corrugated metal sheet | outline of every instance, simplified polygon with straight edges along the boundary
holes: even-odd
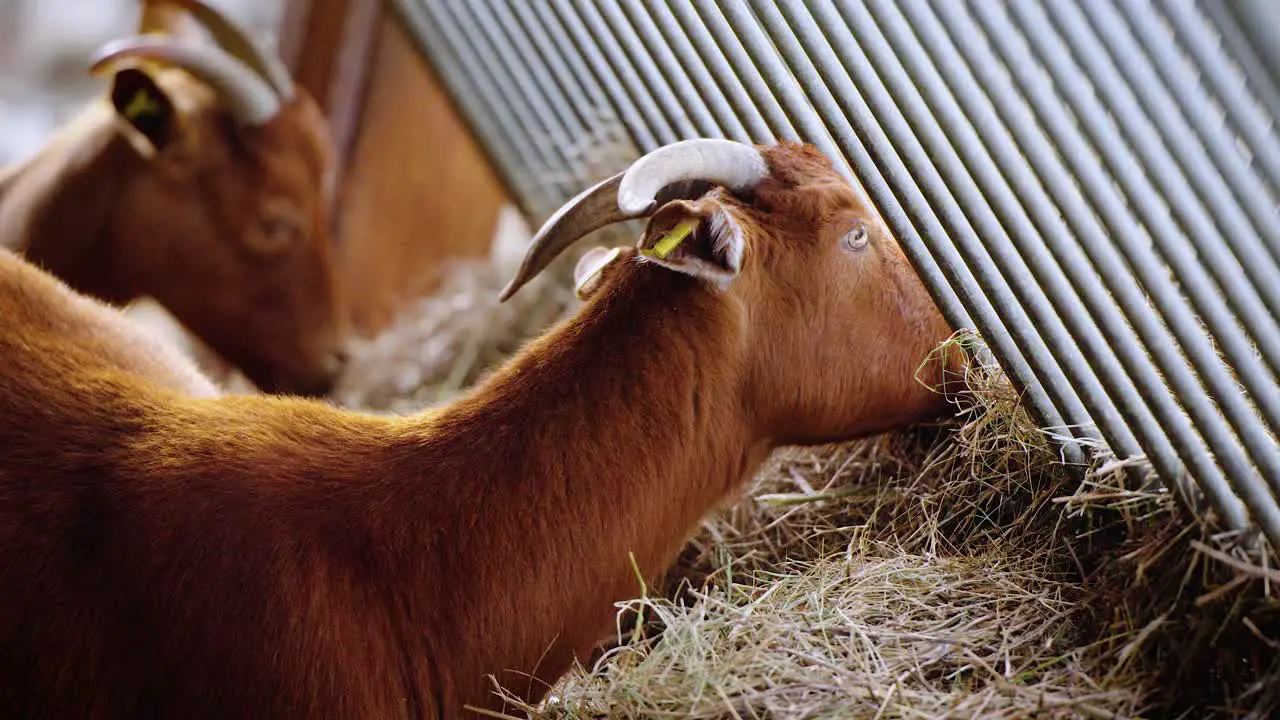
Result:
[[[1276,75],[1246,26],[1264,13],[1280,24],[1280,7],[1228,7],[1218,0],[1079,0],[1045,3],[974,0],[597,0],[394,0],[394,5],[530,212],[544,216],[598,176],[585,162],[593,147],[622,142],[641,152],[686,137],[719,137],[758,142],[803,138],[842,162],[888,221],[953,325],[978,329],[1039,420],[1062,435],[1064,458],[1079,463],[1100,441],[1124,458],[1144,454],[1168,488],[1197,488],[1230,527],[1245,528],[1251,520],[1280,548],[1280,382],[1280,140]]]

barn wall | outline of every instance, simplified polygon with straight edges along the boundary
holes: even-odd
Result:
[[[293,72],[324,102],[334,128],[344,170],[336,190],[338,195],[337,237],[341,274],[354,327],[367,335],[378,331],[404,303],[431,290],[438,282],[440,265],[452,258],[486,255],[502,207],[511,201],[504,186],[429,68],[390,14],[380,10],[379,0],[307,0],[310,19],[344,17],[347,27],[317,31],[315,22],[308,22]],[[361,3],[379,5],[377,16],[371,18]],[[358,92],[351,89],[356,75],[361,79]],[[347,90],[335,93],[333,84],[342,84]],[[358,24],[369,26],[363,37]]]

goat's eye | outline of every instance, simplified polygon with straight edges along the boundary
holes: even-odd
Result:
[[[256,236],[251,242],[252,247],[259,252],[267,254],[279,252],[294,245],[301,235],[301,228],[298,223],[290,218],[282,216],[272,216],[264,219]]]
[[[858,226],[844,235],[841,241],[842,247],[847,250],[859,250],[865,248],[869,239],[868,231],[865,225],[859,224]]]

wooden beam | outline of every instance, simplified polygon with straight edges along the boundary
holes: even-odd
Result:
[[[302,50],[306,37],[307,21],[311,10],[312,0],[285,0],[277,38],[277,52],[287,67],[296,72],[302,55]]]
[[[440,278],[439,270],[450,257],[480,257],[487,254],[500,210],[511,201],[505,187],[437,78],[382,0],[286,0],[278,46],[297,83],[316,97],[332,126],[339,181],[335,186],[335,237],[345,304],[356,330],[369,335],[381,329],[406,302],[431,290]]]
[[[328,118],[333,137],[338,179],[344,175],[355,138],[360,126],[360,116],[383,10],[381,0],[287,0],[280,31],[279,53],[289,67],[297,83],[315,97]],[[340,189],[335,187],[330,189],[340,198]]]
[[[504,185],[444,91],[398,23],[388,16],[382,20],[359,132],[356,138],[342,195],[339,256],[351,319],[358,330],[371,334],[382,328],[405,303],[433,289],[440,278],[440,270],[450,258],[486,256],[502,208],[511,202]]]

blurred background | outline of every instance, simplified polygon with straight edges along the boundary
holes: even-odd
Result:
[[[86,71],[86,58],[105,42],[135,30],[139,12],[137,0],[1,0],[0,5],[0,113],[4,131],[0,133],[0,166],[27,159],[48,137],[55,128],[83,108],[88,101],[103,91],[106,83],[89,77]],[[254,31],[267,46],[275,48],[285,3],[281,0],[219,0],[217,5]]]
[[[509,205],[508,193],[423,59],[382,0],[211,0],[213,4],[255,33],[266,46],[276,49],[301,85],[316,97],[330,119],[339,166],[334,223],[350,318],[362,334],[373,334],[386,325],[407,300],[430,292],[442,280],[442,260],[486,256],[504,207]],[[87,75],[88,59],[104,42],[136,32],[140,17],[139,0],[0,0],[0,167],[30,158],[57,128],[105,92],[106,82]],[[377,127],[379,132],[359,132],[362,127]]]

